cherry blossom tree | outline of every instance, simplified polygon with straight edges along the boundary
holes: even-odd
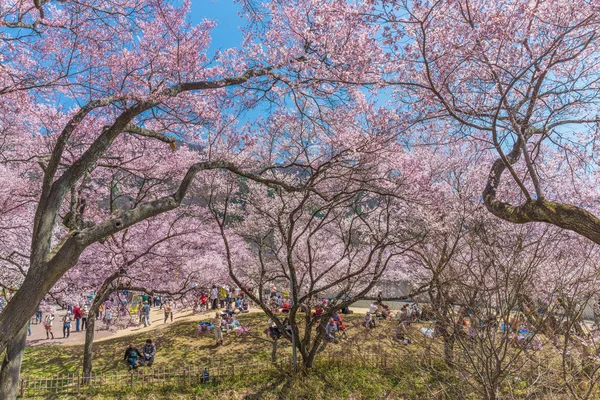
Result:
[[[223,254],[222,244],[216,225],[212,231],[207,227],[213,222],[196,207],[182,207],[176,212],[167,213],[142,222],[108,238],[102,243],[94,244],[94,251],[85,253],[80,259],[77,265],[66,273],[52,290],[53,296],[64,299],[71,304],[75,304],[72,298],[94,292],[94,298],[89,311],[84,350],[84,378],[92,375],[92,347],[95,329],[95,315],[99,308],[113,293],[125,290],[148,293],[152,295],[167,295],[177,298],[196,294],[196,287],[206,287],[215,282],[221,282],[227,279],[227,271]]]
[[[600,244],[600,224],[597,217],[597,166],[595,158],[598,124],[598,54],[599,4],[587,1],[521,1],[499,2],[463,0],[457,1],[421,2],[382,1],[378,21],[382,26],[383,46],[388,49],[390,66],[388,83],[396,85],[400,113],[411,113],[421,135],[428,143],[445,142],[452,137],[484,143],[498,155],[491,165],[482,196],[487,209],[496,216],[514,223],[543,222],[576,232]]]
[[[301,112],[283,111],[271,116],[263,125],[265,145],[258,145],[261,160],[275,160],[281,167],[269,167],[267,176],[292,186],[304,186],[308,190],[290,191],[266,186],[260,182],[244,181],[214,173],[214,180],[223,180],[221,185],[204,183],[199,191],[204,193],[220,227],[225,245],[230,278],[237,286],[254,288],[247,294],[270,318],[300,354],[305,368],[310,368],[316,355],[325,347],[325,328],[330,317],[337,311],[366,296],[373,296],[372,290],[384,274],[401,274],[403,267],[398,257],[419,238],[411,208],[414,203],[432,201],[423,195],[435,171],[424,167],[416,161],[424,154],[412,155],[380,131],[387,122],[387,114],[358,106],[352,110],[345,107],[319,108],[318,113],[331,113],[326,127],[311,118],[316,108],[306,107]],[[273,312],[263,292],[274,284],[289,290],[290,310],[284,317]],[[250,252],[242,255],[232,249],[232,243],[245,242]],[[324,313],[314,316],[310,312],[323,297],[330,299],[322,307]],[[341,141],[331,131],[343,132],[348,141]],[[291,332],[285,329],[283,318],[289,318]]]
[[[567,355],[566,347],[582,354],[582,348],[588,349],[586,369],[592,368],[589,349],[593,339],[588,337],[582,319],[582,312],[597,293],[597,246],[583,237],[550,225],[536,224],[518,225],[496,218],[487,212],[479,197],[486,173],[482,157],[470,164],[460,161],[473,150],[459,147],[454,154],[447,153],[437,178],[440,202],[420,209],[424,237],[403,255],[407,264],[414,268],[412,281],[427,287],[434,320],[434,342],[441,338],[442,346],[437,346],[426,340],[426,352],[441,356],[452,373],[457,373],[467,385],[448,389],[460,397],[465,397],[473,390],[482,398],[496,399],[509,374],[534,383],[538,377],[539,390],[547,382],[535,371],[549,369],[547,354],[535,355],[541,344],[549,346],[550,358]],[[576,377],[568,377],[574,392],[581,392],[574,382],[591,389],[597,378],[593,369],[588,382],[575,367]],[[587,337],[587,348],[582,345],[572,337]],[[530,333],[519,338],[519,329],[528,329]],[[579,365],[571,359],[566,365]]]
[[[19,288],[0,316],[0,350],[14,360],[12,347],[23,341],[17,335],[44,296],[63,274],[75,265],[86,248],[146,219],[180,207],[196,174],[211,169],[222,169],[272,186],[280,183],[256,173],[252,159],[243,151],[254,139],[238,135],[236,115],[267,100],[273,106],[294,102],[327,103],[337,91],[340,99],[353,100],[344,92],[339,69],[349,76],[356,73],[358,80],[372,71],[370,67],[351,63],[361,46],[374,41],[369,27],[357,16],[332,23],[350,39],[359,38],[360,42],[336,40],[337,32],[307,36],[298,28],[304,16],[288,8],[272,7],[273,15],[259,28],[248,27],[242,48],[217,52],[213,59],[209,59],[211,20],[192,25],[187,19],[189,2],[175,3],[159,0],[57,2],[50,1],[20,1],[3,4],[0,9],[2,57],[6,59],[1,71],[0,114],[7,115],[2,127],[6,163],[33,165],[38,169],[27,176],[36,200],[34,216],[30,222],[31,232],[28,268]],[[142,187],[130,205],[113,206],[114,185],[100,194],[86,186],[107,180],[118,186],[120,175],[106,172],[128,170],[126,179],[135,179],[134,163],[145,164],[146,173],[153,168],[154,183]],[[15,380],[6,380],[0,371],[0,380],[13,388],[13,392],[3,391],[3,397],[14,397]],[[317,6],[305,18],[324,17]],[[177,142],[186,143],[177,153],[169,154]],[[301,189],[282,184],[287,191]]]

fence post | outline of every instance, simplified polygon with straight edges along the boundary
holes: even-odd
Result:
[[[133,388],[134,386],[134,384],[133,371],[130,375],[130,387]]]
[[[20,380],[20,390],[19,388],[20,396],[23,397],[24,395],[24,389],[25,381],[22,377]]]

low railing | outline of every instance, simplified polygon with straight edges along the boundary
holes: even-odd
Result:
[[[52,376],[26,377],[21,378],[19,392],[21,397],[46,396],[53,393],[71,394],[83,394],[90,391],[104,390],[108,391],[137,389],[169,385],[186,386],[208,384],[238,376],[261,373],[276,370],[283,371],[291,369],[291,359],[289,355],[279,357],[278,362],[274,363],[265,360],[255,361],[248,365],[232,364],[224,366],[218,363],[212,362],[208,366],[210,380],[205,382],[204,366],[186,366],[177,369],[144,367],[128,372],[110,372],[94,373],[89,377],[85,377],[80,373],[64,374]],[[390,365],[390,359],[386,353],[378,354],[350,355],[322,354],[318,356],[319,362],[346,363],[384,369]]]
[[[91,389],[115,390],[167,385],[182,385],[186,386],[212,382],[227,377],[233,377],[250,373],[254,374],[272,370],[282,363],[275,364],[265,361],[258,361],[244,367],[234,364],[216,367],[208,366],[209,381],[205,382],[204,367],[198,366],[186,366],[178,369],[141,367],[133,371],[94,373],[89,377],[84,377],[81,373],[66,374],[44,377],[23,377],[20,381],[19,393],[21,397],[48,395],[52,393],[67,393],[80,394]]]

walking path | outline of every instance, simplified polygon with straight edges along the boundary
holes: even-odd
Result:
[[[164,319],[164,315],[163,310],[156,307],[151,308],[151,319],[152,324],[147,327],[142,325],[129,327],[122,329],[115,330],[97,329],[106,325],[100,321],[96,321],[96,330],[94,338],[94,342],[128,335],[138,333],[150,331],[163,328],[173,323],[180,322],[206,319],[213,316],[213,312],[199,313],[194,314],[191,309],[175,310],[172,323],[169,318],[168,323],[163,323]],[[62,319],[67,310],[58,310],[55,314],[55,319],[53,325],[53,331],[55,339],[46,339],[46,334],[43,324],[31,324],[32,335],[27,337],[27,347],[33,347],[43,345],[70,344],[83,344],[85,341],[85,331],[76,332],[75,327],[75,320],[71,324],[71,332],[69,338],[63,338],[62,327],[63,326]],[[260,311],[255,308],[255,312]]]
[[[180,322],[208,320],[214,316],[214,311],[211,310],[203,313],[193,313],[191,309],[175,310],[172,323],[169,318],[168,323],[163,323],[164,319],[164,315],[163,310],[156,307],[151,308],[151,325],[145,327],[142,325],[129,327],[122,329],[115,330],[97,329],[105,324],[97,320],[94,342],[140,333],[152,331],[166,327],[173,323]],[[27,337],[27,347],[33,347],[45,345],[52,345],[63,344],[70,345],[83,344],[85,341],[85,331],[76,332],[74,320],[71,324],[71,332],[69,338],[63,338],[62,329],[62,319],[67,310],[58,310],[55,314],[55,319],[53,325],[53,331],[55,339],[46,339],[45,330],[43,324],[31,324],[32,335]],[[353,313],[365,314],[368,309],[352,307]],[[251,308],[249,312],[262,312],[261,308]]]

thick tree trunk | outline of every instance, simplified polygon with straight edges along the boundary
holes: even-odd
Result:
[[[534,222],[545,222],[561,228],[573,231],[591,240],[600,245],[600,218],[586,210],[571,204],[550,201],[542,198],[529,200],[516,205],[499,200],[496,195],[497,190],[500,185],[502,175],[508,167],[502,158],[498,158],[492,165],[485,188],[482,194],[485,206],[494,215],[504,220],[519,224]],[[522,153],[522,139],[521,138],[513,144],[511,152],[506,155],[506,161],[511,165],[517,163]]]
[[[11,340],[17,337],[20,328],[26,325],[31,317],[35,315],[43,298],[54,285],[67,270],[76,264],[79,256],[84,248],[76,240],[62,246],[50,262],[43,262],[40,264],[31,263],[26,276],[22,284],[0,314],[0,353],[4,351]]]
[[[88,317],[84,347],[83,371],[84,381],[85,384],[88,384],[91,376],[92,370],[93,348],[93,344],[95,329],[95,325],[96,317],[95,312],[89,312]]]
[[[0,372],[0,399],[5,400],[12,400],[16,399],[19,391],[19,378],[22,358],[26,342],[27,332],[27,326],[25,325],[14,339],[9,342],[5,352]]]
[[[47,278],[41,274],[34,277],[27,276],[23,283],[12,299],[8,303],[5,308],[0,314],[0,353],[2,353],[6,348],[20,333],[19,327],[25,326],[29,320],[37,311],[40,303],[48,289],[47,285],[42,282]]]

